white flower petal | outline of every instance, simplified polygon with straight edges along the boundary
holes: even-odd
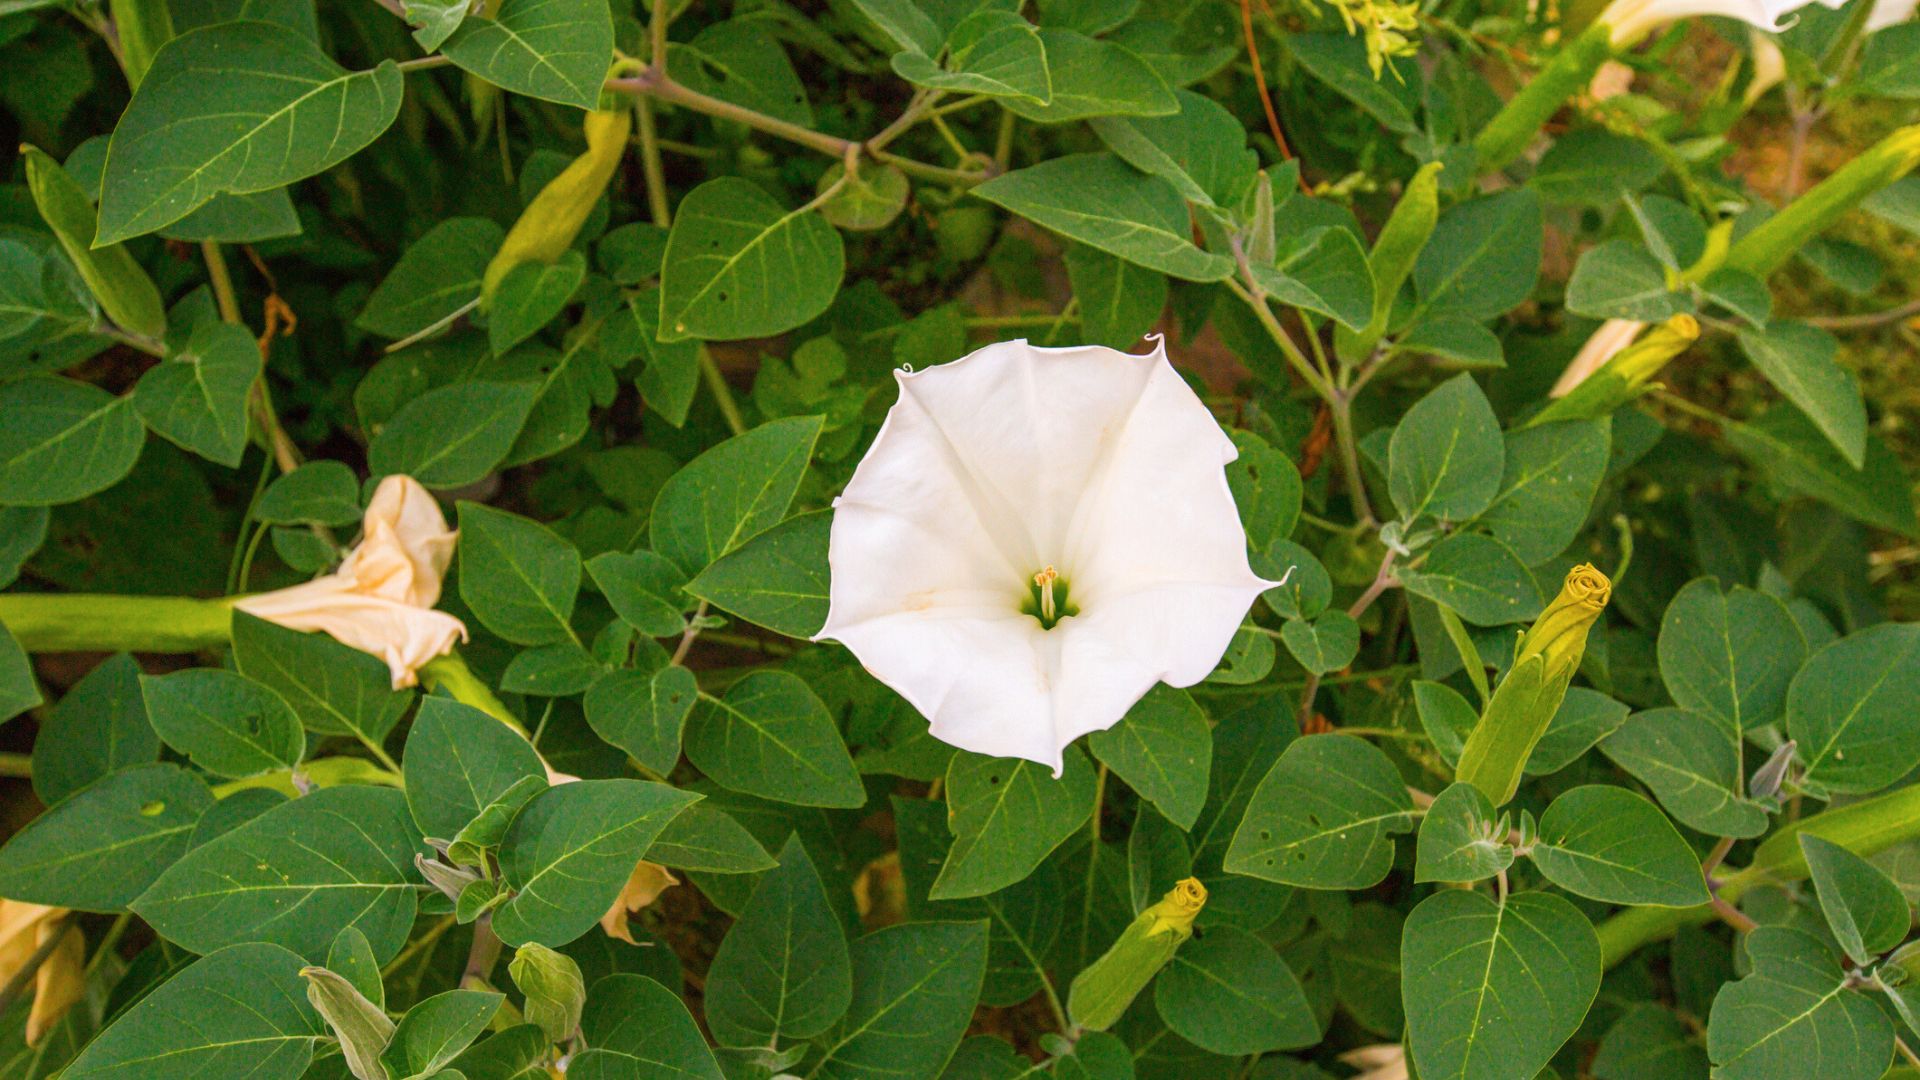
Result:
[[[1265,582],[1253,574],[1224,467],[1236,455],[1232,443],[1159,351],[1137,357],[1104,348],[1042,349],[1017,341],[989,346],[953,363],[900,377],[901,396],[836,506],[830,550],[831,611],[819,638],[842,641],[874,673],[930,719],[932,735],[969,751],[1038,761],[1059,771],[1064,747],[1080,735],[1110,727],[1158,680],[1189,686],[1212,671]],[[1068,614],[1049,631],[1030,611],[1033,576],[1054,566],[1065,583]]]
[[[1707,16],[1716,16],[1736,19],[1768,32],[1777,32],[1791,25],[1788,15],[1809,5],[1810,0],[1613,0],[1598,19],[1613,28],[1612,39],[1617,45],[1630,45],[1660,26],[1680,19]],[[1830,8],[1838,9],[1846,0],[1811,0]]]

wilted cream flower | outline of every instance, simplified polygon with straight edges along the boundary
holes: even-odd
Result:
[[[681,883],[667,868],[657,863],[641,860],[636,865],[618,897],[600,920],[600,926],[608,936],[633,944],[638,944],[632,936],[629,927],[630,916],[653,904],[664,890]]]
[[[1550,390],[1549,396],[1556,398],[1564,396],[1604,365],[1616,354],[1631,344],[1647,323],[1626,319],[1609,319],[1593,332]]]
[[[817,638],[841,641],[873,673],[930,719],[932,736],[971,752],[1031,760],[1061,770],[1063,748],[1080,735],[1112,727],[1157,682],[1192,686],[1212,672],[1259,593],[1271,586],[1248,566],[1247,542],[1224,472],[1236,448],[1158,348],[1149,356],[1133,356],[1103,347],[1041,348],[1017,341],[996,344],[920,373],[898,373],[899,398],[836,505],[830,540],[830,613]]]
[[[85,950],[82,935],[65,926],[68,909],[0,899],[0,985],[9,982],[56,933],[65,935],[35,971],[33,996],[25,1031],[26,1043],[34,1047],[84,994]]]
[[[1707,16],[1716,16],[1736,19],[1763,30],[1776,33],[1790,25],[1786,17],[1791,13],[1809,4],[1810,0],[1613,0],[1596,19],[1611,28],[1611,41],[1617,46],[1629,46],[1658,27],[1680,19]],[[1829,8],[1839,8],[1845,0],[1816,0]]]
[[[388,664],[395,689],[416,684],[418,668],[468,637],[462,621],[435,608],[457,540],[430,492],[408,476],[392,475],[381,481],[365,513],[361,541],[333,573],[293,587],[241,598],[234,607],[295,630],[324,632],[343,643],[382,658]]]

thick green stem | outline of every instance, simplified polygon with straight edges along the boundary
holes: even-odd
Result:
[[[12,593],[0,595],[0,624],[4,624],[27,652],[117,651],[160,652],[192,652],[225,644],[230,636],[231,599],[205,599],[91,594]]]
[[[1611,27],[1596,22],[1558,52],[1538,74],[1515,94],[1474,139],[1477,168],[1483,173],[1498,170],[1517,158],[1556,111],[1584,87],[1612,52]]]

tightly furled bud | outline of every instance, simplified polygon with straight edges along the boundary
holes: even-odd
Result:
[[[1726,265],[1764,278],[1865,198],[1905,176],[1920,164],[1920,125],[1911,125],[1892,132],[1733,243],[1728,252]]]
[[[1592,565],[1583,564],[1569,571],[1559,595],[1550,603],[1520,640],[1512,668],[1500,683],[1462,750],[1456,778],[1480,789],[1496,807],[1509,802],[1518,788],[1527,760],[1557,711],[1582,658],[1588,633],[1610,599],[1611,581]]]
[[[1141,990],[1172,958],[1181,943],[1191,936],[1193,922],[1207,901],[1207,890],[1196,878],[1183,879],[1157,903],[1141,911],[1104,954],[1080,972],[1069,987],[1068,1010],[1072,1022],[1081,1029],[1104,1030],[1118,1020]]]
[[[349,1070],[356,1080],[385,1080],[386,1072],[379,1059],[393,1036],[396,1026],[380,1006],[367,999],[350,980],[328,968],[310,965],[299,972],[308,982],[307,997],[337,1038]]]
[[[1699,337],[1700,325],[1692,315],[1678,313],[1612,354],[1590,376],[1582,375],[1563,396],[1557,398],[1521,425],[1522,429],[1553,422],[1591,419],[1607,415],[1639,394],[1669,361],[1686,351]],[[1613,344],[1602,337],[1627,327],[1629,336],[1640,324],[1615,320],[1603,325],[1594,337],[1603,347]],[[1590,358],[1585,348],[1568,369],[1569,377]]]
[[[553,179],[527,205],[484,272],[481,306],[484,311],[508,271],[525,262],[552,262],[568,251],[624,158],[632,123],[631,108],[622,107],[613,109],[597,109],[586,114],[583,129],[589,147]]]
[[[531,942],[519,947],[509,966],[509,975],[525,997],[524,1016],[528,1022],[539,1025],[550,1041],[558,1043],[568,1039],[578,1027],[586,996],[586,990],[581,969],[573,959],[545,946]]]

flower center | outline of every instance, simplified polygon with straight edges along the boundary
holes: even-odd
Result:
[[[1078,614],[1078,608],[1068,601],[1068,581],[1050,564],[1033,575],[1027,594],[1021,606],[1022,611],[1037,618],[1044,629],[1050,629],[1062,619]]]

